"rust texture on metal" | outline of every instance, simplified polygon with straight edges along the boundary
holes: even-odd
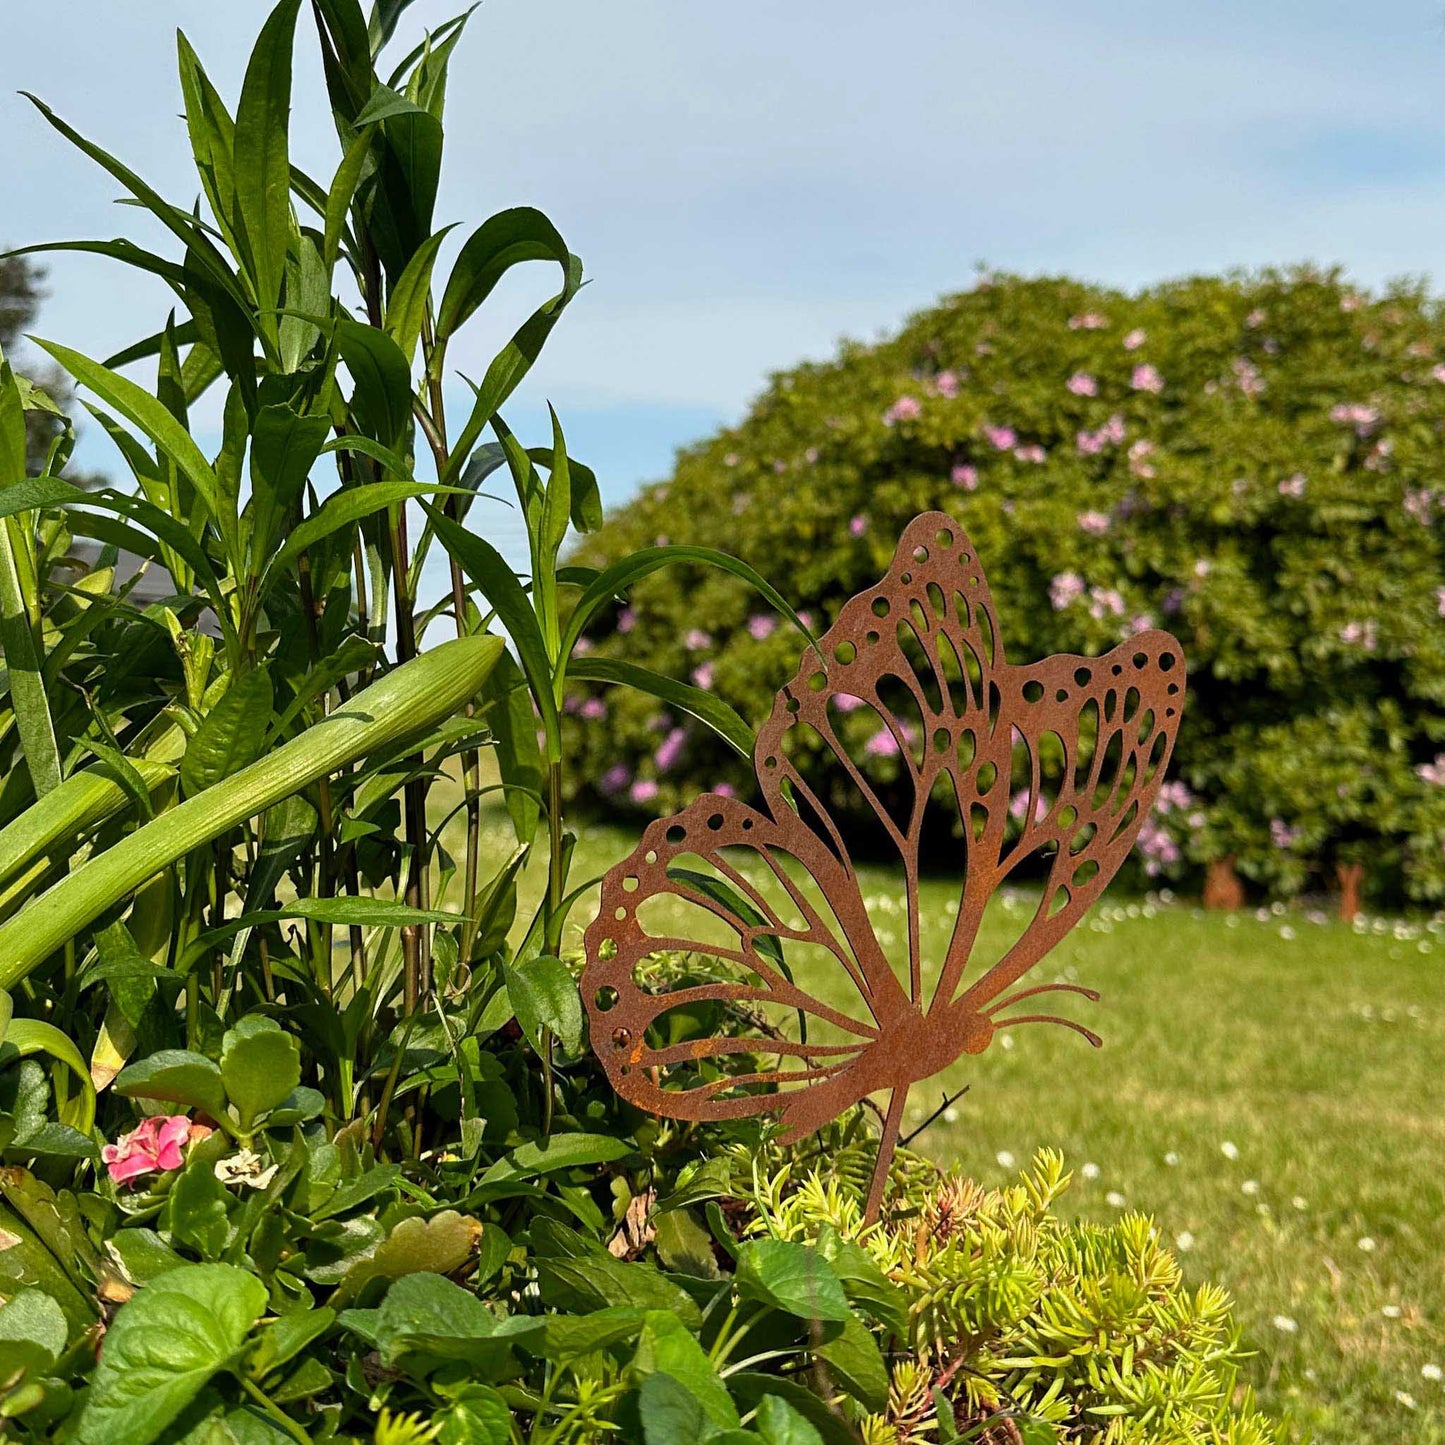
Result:
[[[647,828],[634,852],[605,876],[598,916],[586,932],[582,988],[593,1046],[617,1092],[645,1111],[691,1121],[775,1115],[787,1140],[810,1134],[864,1099],[889,1095],[867,1216],[877,1217],[910,1086],[989,1046],[1000,1026],[1059,1022],[1100,1043],[1083,1025],[1054,1015],[1006,1013],[1029,997],[1067,993],[1097,1000],[1093,990],[1061,982],[1016,987],[1094,902],[1123,863],[1155,801],[1174,745],[1185,695],[1185,662],[1177,639],[1159,630],[1138,632],[1102,658],[1061,655],[1030,664],[1008,663],[983,567],[963,527],[943,513],[928,513],[908,525],[884,581],[852,598],[776,698],[753,751],[760,805],[710,793]],[[1041,880],[1038,901],[1021,933],[994,958],[974,958],[985,907],[1006,878],[1027,867]],[[845,833],[830,804],[842,797],[876,817],[872,846],[902,867],[898,899],[866,896]],[[946,946],[926,954],[918,885],[923,874],[955,876],[959,892]],[[721,1003],[756,1019],[757,1028],[675,1042],[668,1015],[707,1020]],[[657,956],[683,951],[708,966],[682,978],[653,964]],[[678,918],[706,921],[699,940]],[[901,958],[896,968],[887,951],[896,929]]]

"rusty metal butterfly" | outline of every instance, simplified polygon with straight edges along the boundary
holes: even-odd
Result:
[[[753,753],[762,806],[710,793],[648,828],[633,853],[605,876],[598,916],[586,932],[582,988],[593,1047],[618,1093],[649,1112],[692,1121],[776,1115],[787,1139],[801,1138],[870,1096],[890,1094],[866,1217],[877,1217],[910,1086],[989,1046],[1001,1023],[1058,1022],[1100,1042],[1077,1022],[1048,1015],[1000,1015],[1027,998],[1054,991],[1099,997],[1072,982],[1014,988],[1083,915],[1121,866],[1155,801],[1178,733],[1186,672],[1179,642],[1162,631],[1139,632],[1101,659],[1062,655],[1025,665],[1007,663],[984,570],[964,529],[943,513],[929,513],[906,528],[884,581],[852,598],[776,699]],[[986,905],[1003,882],[1029,862],[1043,875],[1038,901],[1020,935],[991,962],[973,958]],[[869,843],[902,866],[899,895],[865,896],[838,813],[860,799],[877,822]],[[925,949],[919,877],[943,871],[960,880],[945,947]],[[755,1017],[756,1036],[698,1031],[722,1002]],[[708,960],[710,972],[679,977],[649,961],[680,951]],[[896,970],[887,953],[896,925],[907,960]]]

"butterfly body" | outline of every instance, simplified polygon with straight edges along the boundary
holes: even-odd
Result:
[[[1140,632],[1102,658],[1056,656],[1031,665],[1008,663],[983,570],[962,527],[934,512],[906,528],[886,579],[850,600],[778,695],[753,752],[762,806],[708,794],[648,828],[631,856],[606,875],[598,917],[587,931],[583,990],[594,1045],[615,1087],[633,1103],[660,1114],[694,1120],[776,1115],[788,1139],[812,1132],[866,1097],[890,1096],[880,1170],[886,1169],[909,1087],[988,1047],[998,1026],[1053,1018],[998,1015],[1033,993],[1064,991],[1098,997],[1076,984],[1047,984],[1010,992],[1082,916],[1126,858],[1162,782],[1179,724],[1185,681],[1181,649],[1167,632]],[[866,895],[830,801],[845,790],[861,797],[903,872],[905,930],[886,947],[876,899]],[[1043,874],[1036,910],[1019,937],[993,962],[973,963],[985,906],[1001,884],[1027,864]],[[918,885],[925,856],[932,872],[955,861],[960,893],[951,935],[934,978],[927,975]],[[758,1013],[762,1037],[721,1036],[666,1043],[669,1015],[719,1003]],[[713,959],[718,976],[659,987],[651,959],[690,950]],[[694,942],[670,915],[700,909],[727,940]],[[891,785],[876,783],[866,755],[889,759]],[[798,956],[813,961],[807,984],[792,966]]]

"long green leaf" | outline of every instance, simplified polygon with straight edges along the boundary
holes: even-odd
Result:
[[[712,693],[622,659],[586,655],[572,660],[570,674],[577,679],[630,687],[691,715],[707,725],[745,758],[751,759],[755,738],[753,731],[734,709]]]
[[[239,221],[247,239],[260,322],[274,332],[276,317],[266,315],[279,305],[291,232],[289,147],[288,140],[294,36],[300,0],[279,0],[263,27],[247,66],[237,111],[234,141],[234,180]]]
[[[34,793],[38,799],[59,786],[62,774],[57,741],[42,676],[42,660],[23,593],[17,561],[17,521],[12,517],[0,521],[0,638],[8,670],[11,698]]]
[[[262,759],[158,817],[87,862],[0,927],[0,988],[13,985],[108,909],[179,858],[350,762],[425,731],[459,710],[476,696],[503,648],[500,638],[477,637],[453,640],[397,668],[320,723]]]
[[[421,331],[430,294],[431,278],[440,248],[452,227],[448,226],[434,233],[417,251],[392,290],[388,300],[385,317],[385,329],[397,343],[408,362],[412,361]]]

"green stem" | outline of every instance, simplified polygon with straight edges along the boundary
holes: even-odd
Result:
[[[303,1445],[310,1445],[311,1437],[277,1405],[252,1381],[244,1376],[239,1376],[242,1387],[284,1431]]]

